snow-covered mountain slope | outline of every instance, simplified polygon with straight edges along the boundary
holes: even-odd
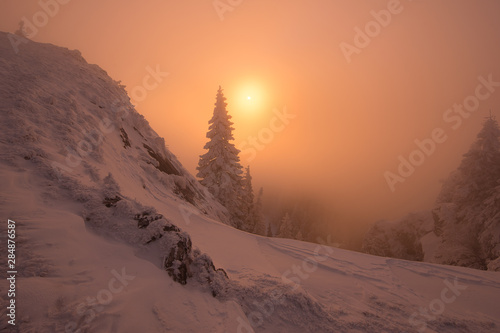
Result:
[[[16,220],[16,326],[7,323],[8,283],[0,282],[0,330],[8,332],[408,332],[500,332],[500,311],[496,305],[500,295],[500,277],[499,273],[377,257],[294,240],[268,238],[246,233],[220,222],[227,214],[165,148],[165,144],[128,102],[124,91],[97,66],[87,64],[76,51],[31,42],[20,45],[19,55],[13,52],[6,34],[0,32],[0,157],[0,176],[1,256],[6,259],[7,219]]]

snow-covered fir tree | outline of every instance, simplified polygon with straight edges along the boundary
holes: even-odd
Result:
[[[242,203],[242,209],[245,215],[243,229],[250,232],[254,232],[256,224],[256,214],[254,200],[254,196],[252,184],[252,177],[250,173],[250,168],[251,167],[247,166],[246,171],[243,177],[242,182],[242,200],[241,205]]]
[[[279,230],[278,237],[283,238],[288,238],[293,239],[295,234],[294,229],[295,229],[291,218],[289,213],[287,212],[282,219],[280,225]]]
[[[242,198],[243,194],[242,185],[242,167],[240,163],[239,151],[232,142],[234,139],[232,132],[234,129],[232,126],[231,116],[226,109],[227,104],[221,87],[219,85],[213,115],[209,122],[209,130],[206,136],[209,140],[203,148],[209,151],[201,155],[197,168],[198,172],[197,175],[200,179],[201,184],[205,186],[218,200],[218,201],[228,209],[234,226],[241,229],[244,221],[244,211],[242,208]]]
[[[27,34],[24,20],[19,21],[18,30],[15,31],[15,35],[25,38],[28,38],[28,34]]]
[[[500,129],[495,118],[491,115],[485,121],[475,141],[465,155],[458,169],[446,182],[438,198],[438,204],[433,211],[435,219],[435,231],[442,240],[442,244],[437,250],[436,256],[443,263],[485,269],[491,260],[496,259],[500,254],[500,213]]]
[[[338,244],[340,232],[337,231],[332,235],[334,228],[338,228],[339,224],[331,218],[333,212],[317,201],[308,197],[283,198],[273,198],[272,205],[267,204],[265,220],[266,226],[266,235],[269,237],[281,237],[313,242],[318,242],[318,239],[324,239],[325,235],[331,235],[335,237],[335,244]],[[289,219],[289,227],[287,231],[282,230],[284,227],[282,222],[287,212]]]
[[[473,197],[480,197],[477,199],[482,199],[490,194],[491,190],[497,186],[500,179],[500,130],[497,122],[495,118],[490,116],[485,121],[482,129],[477,136],[476,142],[472,145],[470,150],[465,154],[458,171],[462,174],[464,190],[467,199],[476,199]]]
[[[266,236],[268,237],[272,237],[274,236],[273,234],[272,227],[271,223],[268,223],[267,226],[267,232]]]
[[[269,232],[267,228],[266,222],[264,217],[262,201],[263,192],[263,188],[260,188],[255,205],[254,204],[255,220],[255,227],[254,232],[255,234],[264,235],[262,236],[268,235]]]
[[[500,178],[500,130],[497,122],[495,118],[490,115],[486,120],[476,139],[464,157],[457,171],[455,171],[443,185],[443,187],[437,199],[437,203],[452,202],[456,204],[469,203],[472,201],[480,201],[491,194],[490,192],[497,186]]]
[[[367,234],[363,243],[363,251],[374,254],[412,260],[423,260],[437,263],[500,271],[500,129],[495,118],[490,115],[485,121],[476,139],[462,160],[460,165],[444,183],[433,210],[413,213],[393,223],[381,221],[374,225]]]

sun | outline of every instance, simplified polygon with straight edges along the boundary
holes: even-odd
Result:
[[[263,110],[266,108],[266,93],[264,87],[261,82],[259,82],[256,80],[248,80],[248,81],[240,83],[236,85],[231,98],[234,104],[232,104],[235,111],[246,117],[253,117],[264,112]]]

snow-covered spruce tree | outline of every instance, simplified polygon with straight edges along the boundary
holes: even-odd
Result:
[[[15,35],[25,38],[28,38],[28,33],[27,35],[25,24],[23,20],[22,19],[19,23],[19,27],[18,30],[15,31]]]
[[[287,212],[282,219],[280,225],[279,230],[278,237],[283,238],[288,238],[293,239],[295,234],[294,225],[289,213]]]
[[[267,225],[267,229],[266,234],[267,232],[266,236],[269,237],[273,237],[273,235],[274,237],[271,223],[270,221]]]
[[[494,117],[489,116],[485,122],[482,129],[478,135],[476,141],[465,155],[459,168],[459,171],[463,176],[465,182],[468,200],[476,198],[483,199],[491,194],[491,190],[497,186],[500,179],[500,130],[497,122]]]
[[[209,122],[209,130],[206,136],[209,140],[204,147],[208,151],[200,157],[197,169],[201,184],[205,186],[216,198],[221,204],[227,208],[231,216],[231,221],[234,226],[240,229],[242,228],[244,219],[244,211],[242,208],[242,167],[240,163],[239,151],[232,142],[234,139],[232,132],[235,129],[232,127],[233,123],[229,114],[226,109],[227,104],[222,89],[219,85],[213,115]]]
[[[243,192],[242,199],[242,208],[245,215],[243,229],[250,232],[254,232],[256,224],[256,214],[254,200],[254,196],[252,184],[252,177],[250,173],[250,168],[251,167],[247,166],[245,174],[242,180],[242,188]]]
[[[457,171],[454,172],[444,184],[433,212],[435,232],[441,239],[442,243],[436,252],[436,262],[476,268],[485,269],[489,262],[499,257],[500,252],[500,130],[497,121],[491,115],[486,120],[474,143],[464,157]]]
[[[457,171],[453,173],[445,183],[437,199],[437,203],[448,202],[452,202],[459,205],[473,201],[480,201],[489,196],[494,188],[499,185],[500,175],[500,130],[497,122],[494,117],[490,116],[485,121],[482,129],[477,136],[478,137],[464,157]]]
[[[475,141],[463,158],[459,167],[445,181],[432,211],[425,211],[408,215],[395,223],[381,222],[372,227],[363,240],[363,251],[374,254],[412,260],[423,260],[436,263],[461,266],[480,269],[500,270],[500,129],[494,117],[490,116],[485,121]]]
[[[265,236],[270,234],[268,232],[266,223],[263,212],[262,198],[263,194],[263,188],[260,188],[255,205],[254,204],[255,218],[255,226],[254,233],[257,234]]]

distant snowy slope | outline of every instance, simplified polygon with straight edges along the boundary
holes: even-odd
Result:
[[[0,283],[0,331],[13,332],[274,332],[500,332],[500,311],[497,305],[500,294],[500,273],[377,257],[299,241],[267,238],[243,232],[225,224],[227,213],[165,147],[164,142],[130,104],[124,90],[96,66],[87,64],[77,51],[31,42],[20,45],[19,55],[14,53],[5,33],[0,33],[0,216],[2,220],[0,256],[6,258],[6,219],[16,220],[18,273],[16,298],[18,307],[15,328],[8,324],[6,318],[7,283]]]

